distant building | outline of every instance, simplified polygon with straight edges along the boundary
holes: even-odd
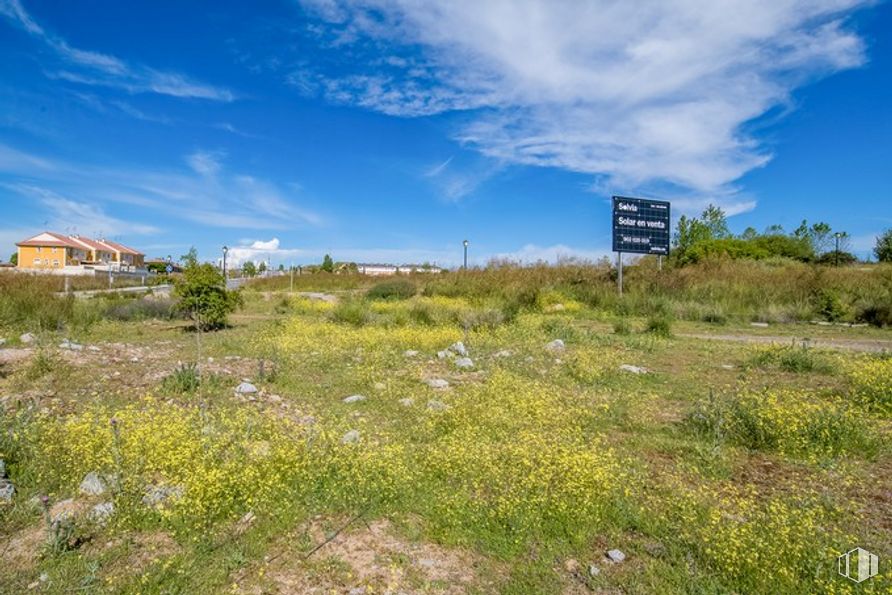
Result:
[[[400,273],[436,273],[443,272],[441,268],[433,265],[425,264],[421,265],[417,264],[408,264],[398,265],[386,264],[356,263],[358,273],[374,276],[381,276],[394,275]]]
[[[144,254],[134,249],[109,240],[98,240],[76,235],[65,235],[47,231],[17,243],[18,253],[17,269],[39,271],[63,274],[91,274],[97,271],[141,271],[145,270]]]

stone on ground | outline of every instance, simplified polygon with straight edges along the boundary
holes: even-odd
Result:
[[[104,502],[97,504],[91,508],[89,515],[90,520],[101,524],[105,523],[114,512],[115,508],[113,502]]]
[[[464,357],[468,357],[469,353],[463,342],[459,341],[451,345],[448,350],[458,355]]]
[[[358,442],[360,438],[360,434],[358,430],[353,429],[345,433],[342,438],[341,441],[342,444],[349,444]]]
[[[404,357],[414,357],[418,355],[420,351],[414,350],[407,350],[403,352]]]
[[[620,370],[628,372],[635,374],[644,374],[648,371],[643,367],[626,364],[624,364],[619,367]]]
[[[357,403],[366,399],[366,397],[362,395],[357,394],[353,395],[347,397],[343,399],[343,402],[347,404]]]
[[[100,477],[98,473],[91,471],[85,476],[80,484],[79,489],[79,493],[89,496],[98,496],[104,494],[107,488],[104,480]]]
[[[470,358],[466,357],[462,357],[454,360],[454,363],[457,367],[465,369],[472,368],[474,367],[474,363]]]
[[[236,387],[235,392],[238,394],[250,394],[257,393],[258,391],[257,387],[249,382],[242,382]]]
[[[432,378],[434,379],[429,379],[425,381],[428,386],[435,389],[443,389],[448,388],[449,384],[445,379],[437,378]]]
[[[414,399],[410,398],[402,398],[397,402],[403,406],[408,407],[414,404]]]
[[[21,343],[23,343],[28,344],[33,342],[36,338],[32,333],[28,332],[23,334],[19,337]]]
[[[620,563],[624,561],[626,557],[622,551],[618,549],[610,549],[606,555],[608,560],[614,563]]]
[[[563,340],[560,339],[556,339],[546,344],[545,349],[550,352],[562,352],[565,348],[565,344]]]
[[[441,401],[432,399],[428,401],[427,405],[427,409],[433,411],[443,411],[448,409],[449,407],[447,404]]]

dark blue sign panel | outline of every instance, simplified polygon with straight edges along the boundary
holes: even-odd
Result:
[[[613,196],[613,251],[618,252],[663,255],[669,255],[670,239],[670,203],[665,201]]]

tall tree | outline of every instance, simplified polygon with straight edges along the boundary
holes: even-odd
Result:
[[[244,276],[249,277],[254,277],[257,273],[257,268],[253,261],[246,261],[242,266],[242,271]]]
[[[712,204],[709,204],[700,216],[703,223],[709,231],[710,238],[717,239],[729,238],[731,235],[727,223],[727,218],[723,210],[719,207]]]
[[[892,228],[885,230],[880,236],[876,237],[876,244],[874,248],[874,254],[879,262],[892,262]]]
[[[334,272],[334,264],[333,260],[329,254],[325,254],[321,267],[321,270],[327,272]]]

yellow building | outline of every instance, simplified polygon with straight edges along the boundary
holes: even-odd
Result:
[[[76,267],[126,269],[143,269],[145,255],[136,250],[121,244],[107,240],[95,240],[82,236],[73,235],[69,236],[47,231],[16,244],[18,248],[17,268],[37,270],[62,270],[68,267]]]

